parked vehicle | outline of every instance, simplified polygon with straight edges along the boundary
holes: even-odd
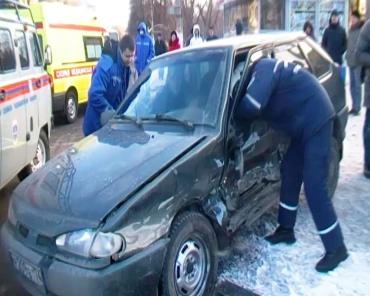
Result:
[[[78,108],[81,103],[87,102],[87,95],[90,84],[92,72],[102,52],[104,28],[99,25],[87,11],[81,8],[70,6],[60,3],[53,3],[41,2],[30,5],[37,28],[37,32],[45,54],[46,69],[52,82],[53,113],[62,113],[68,123],[74,122],[78,115]]]
[[[301,34],[277,34],[235,37],[184,49],[158,57],[147,67],[118,110],[116,115],[100,130],[80,142],[51,161],[41,170],[20,184],[14,192],[9,209],[9,217],[0,234],[21,282],[32,294],[45,293],[72,295],[211,295],[216,281],[218,260],[216,251],[227,246],[227,238],[244,223],[251,224],[278,200],[280,184],[280,163],[289,143],[287,139],[270,128],[268,124],[260,120],[240,123],[234,117],[234,110],[246,87],[246,78],[250,62],[262,56],[271,56],[302,65],[314,73],[328,91],[336,110],[329,185],[333,194],[337,182],[348,109],[345,102],[344,84],[339,75],[340,70],[321,48]]]
[[[0,189],[17,175],[22,179],[32,172],[37,170],[46,163],[49,158],[49,142],[51,126],[51,95],[49,78],[43,67],[42,53],[37,39],[36,30],[31,14],[28,8],[15,2],[0,0]]]

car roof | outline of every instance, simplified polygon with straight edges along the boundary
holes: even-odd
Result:
[[[220,39],[203,43],[199,45],[192,47],[193,48],[200,47],[198,48],[219,47],[231,47],[236,50],[241,48],[258,46],[263,44],[281,42],[288,42],[293,41],[297,39],[301,39],[307,36],[302,32],[274,32],[272,33],[267,33],[249,34]]]

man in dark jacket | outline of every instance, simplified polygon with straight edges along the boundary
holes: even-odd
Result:
[[[342,57],[347,47],[347,42],[346,33],[344,29],[339,22],[339,14],[337,10],[333,10],[331,14],[329,22],[329,26],[325,29],[322,40],[322,46],[328,53],[333,60],[333,61],[342,66],[343,61]]]
[[[291,138],[291,143],[282,163],[281,168],[281,175],[282,179],[278,222],[279,226],[274,233],[265,238],[272,244],[295,242],[294,230],[301,187],[303,182],[307,201],[326,252],[323,258],[316,264],[316,270],[320,272],[326,272],[335,268],[348,257],[341,230],[334,208],[328,195],[327,182],[329,170],[330,149],[333,125],[334,109],[326,92],[315,77],[298,65],[292,64],[277,60],[264,58],[255,62],[251,67],[249,83],[245,95],[239,104],[238,113],[239,118],[251,119],[259,116],[268,122],[273,128],[282,132]]]
[[[206,41],[208,41],[217,40],[218,38],[217,34],[216,36],[214,32],[214,28],[215,27],[211,26],[208,31],[208,36],[207,34]]]
[[[167,52],[167,46],[165,41],[163,40],[162,33],[158,33],[156,42],[155,43],[155,55],[158,56]]]
[[[154,52],[154,48],[152,39],[147,32],[147,28],[144,22],[143,22],[139,24],[137,31],[136,40],[135,63],[139,76],[146,66],[150,63],[153,58],[155,54]]]
[[[361,109],[362,91],[361,75],[362,71],[362,66],[358,64],[357,59],[356,61],[355,51],[360,31],[363,25],[363,22],[360,15],[358,11],[353,11],[351,15],[351,25],[350,29],[348,33],[348,47],[346,55],[347,64],[349,68],[350,80],[350,89],[352,101],[352,108],[350,114],[358,115]]]
[[[113,114],[124,98],[129,87],[134,83],[137,78],[137,73],[133,63],[135,47],[134,41],[129,35],[125,35],[118,44],[116,41],[108,39],[105,44],[102,55],[93,73],[91,84],[88,94],[88,101],[83,124],[83,132],[86,137],[101,128],[103,122],[102,118]]]
[[[362,66],[366,67],[365,84],[365,93],[364,106],[366,109],[365,122],[363,131],[364,143],[364,173],[365,177],[370,179],[370,19],[365,24],[360,33],[356,48],[356,55],[358,63]]]

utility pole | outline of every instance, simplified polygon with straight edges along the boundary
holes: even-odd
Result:
[[[152,7],[151,12],[151,22],[152,24],[151,23],[152,29],[152,33],[154,38],[154,0],[151,0],[151,9]]]
[[[370,0],[366,0],[366,18],[369,19],[370,19]]]

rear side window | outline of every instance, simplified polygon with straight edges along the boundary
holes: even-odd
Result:
[[[318,78],[322,77],[330,72],[330,66],[331,66],[330,62],[323,57],[313,48],[306,42],[302,41],[299,45],[306,56],[307,57],[312,69],[313,74]]]
[[[102,38],[98,37],[84,37],[84,43],[86,56],[86,60],[89,61],[95,61],[99,59],[101,55],[102,51]]]
[[[305,68],[305,69],[309,69],[308,63],[297,45],[291,44],[285,44],[287,45],[282,45],[275,48],[274,50],[274,54],[275,58],[281,60],[292,63],[297,64]]]
[[[3,29],[0,28],[0,73],[3,74],[7,72],[12,71],[16,69],[16,64],[14,50],[10,33],[10,31]]]
[[[42,58],[41,51],[39,47],[39,44],[37,40],[37,35],[34,33],[30,33],[29,38],[33,58],[33,62],[34,66],[42,66],[43,64]]]
[[[29,58],[27,46],[26,39],[24,32],[20,31],[16,31],[16,38],[18,46],[20,62],[21,64],[21,68],[24,69],[29,67]]]

